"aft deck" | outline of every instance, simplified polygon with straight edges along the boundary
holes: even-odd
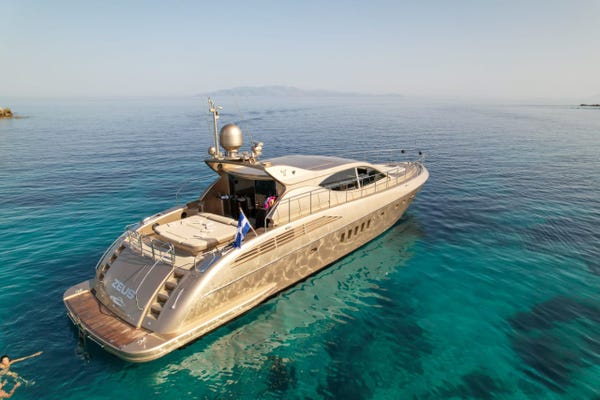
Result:
[[[208,267],[219,251],[233,243],[237,229],[237,221],[228,217],[207,213],[201,213],[161,224],[154,224],[148,234],[142,234],[140,229],[129,229],[122,237],[123,249],[119,249],[119,242],[112,246],[117,249],[114,254],[119,257],[126,255],[132,256],[136,255],[152,260],[147,262],[168,264],[179,270],[190,270],[196,267]],[[265,228],[259,228],[250,232],[246,236],[247,241],[264,232]]]
[[[69,314],[74,323],[85,331],[91,333],[94,337],[98,337],[109,343],[117,348],[120,348],[137,340],[141,339],[150,333],[143,328],[137,329],[131,325],[123,321],[96,299],[90,290],[82,293],[65,299],[65,303],[69,312]]]

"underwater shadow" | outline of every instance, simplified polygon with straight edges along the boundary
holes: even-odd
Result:
[[[297,354],[288,354],[290,348],[302,349],[314,343],[321,343],[334,359],[343,360],[345,341],[338,346],[329,344],[349,327],[345,322],[351,319],[356,321],[359,314],[381,308],[381,295],[378,288],[388,280],[390,274],[409,260],[414,243],[422,236],[422,230],[414,217],[408,216],[382,235],[324,270],[287,290],[242,316],[191,344],[162,358],[162,363],[150,363],[161,367],[154,369],[154,379],[158,382],[165,382],[169,376],[185,373],[201,382],[221,382],[235,376],[239,378],[228,386],[229,393],[247,393],[250,386],[255,395],[288,398],[298,385],[300,380],[294,358]],[[423,332],[414,322],[406,322],[405,326],[398,326],[398,331],[391,333],[401,338],[401,342],[419,342]],[[411,312],[407,307],[407,303],[400,301],[393,311],[386,303],[389,314],[401,319]],[[356,325],[352,326],[359,336],[371,334],[369,325]],[[384,262],[374,262],[373,251],[386,253]],[[217,389],[208,384],[204,390],[217,396]],[[332,384],[337,386],[336,379],[346,379],[341,376],[331,376]],[[428,348],[425,342],[417,347]],[[356,393],[366,394],[364,388]],[[351,390],[353,385],[343,384]],[[254,382],[247,381],[251,375]],[[414,353],[410,358],[417,358]]]
[[[508,322],[513,329],[508,335],[513,349],[526,366],[522,371],[528,376],[556,393],[564,393],[567,386],[572,383],[572,377],[583,368],[591,363],[600,364],[600,343],[589,339],[599,332],[600,316],[600,306],[569,297],[560,295],[538,304],[533,307],[528,311],[520,312],[509,318]],[[567,336],[564,331],[565,327],[569,328]]]

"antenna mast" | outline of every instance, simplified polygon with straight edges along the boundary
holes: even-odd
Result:
[[[220,106],[216,106],[213,100],[209,96],[208,100],[209,110],[213,115],[214,136],[215,142],[215,151],[212,155],[216,158],[221,158],[220,146],[219,143],[217,123],[217,119],[219,119],[219,112],[223,108]]]

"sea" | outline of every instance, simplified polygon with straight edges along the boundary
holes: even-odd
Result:
[[[376,239],[230,323],[158,360],[141,364],[128,363],[108,353],[89,340],[82,340],[66,314],[61,295],[72,285],[93,278],[96,261],[128,224],[201,195],[209,171],[203,161],[213,141],[211,119],[205,97],[149,98],[3,99],[20,118],[0,121],[0,351],[14,359],[43,350],[43,355],[12,365],[22,385],[15,390],[14,399],[412,399],[600,399],[600,110],[568,105],[463,102],[391,97],[227,97],[214,99],[223,109],[219,123],[237,122],[245,134],[245,149],[253,141],[263,141],[265,158],[295,154],[350,155],[390,149],[396,159],[415,160],[423,157],[431,176],[400,221]],[[15,384],[16,378],[0,374],[6,392]]]

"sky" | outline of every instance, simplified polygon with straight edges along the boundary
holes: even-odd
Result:
[[[100,96],[184,96],[241,86],[285,85],[299,88],[371,93],[395,93],[408,96],[507,99],[572,99],[584,101],[600,97],[600,0],[513,0],[315,1],[309,0],[297,1],[60,1],[0,0],[0,96],[39,97]]]

